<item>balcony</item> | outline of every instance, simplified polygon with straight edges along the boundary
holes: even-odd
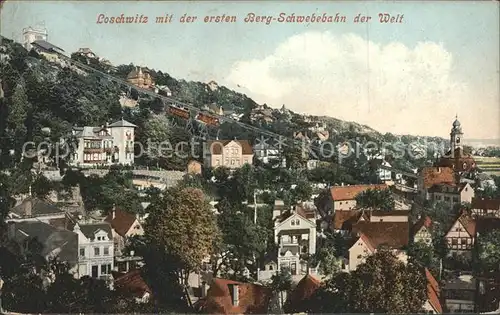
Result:
[[[85,153],[93,154],[96,153],[103,153],[104,151],[104,149],[102,148],[84,148],[83,151]]]

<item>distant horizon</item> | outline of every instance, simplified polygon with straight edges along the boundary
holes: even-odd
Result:
[[[462,125],[465,139],[498,142],[500,133],[500,105],[499,53],[500,39],[498,3],[494,2],[340,2],[283,3],[271,1],[256,5],[252,2],[233,3],[223,2],[102,2],[6,1],[2,6],[0,26],[2,36],[18,41],[22,29],[44,20],[49,33],[48,41],[71,53],[86,47],[116,65],[131,63],[168,73],[174,78],[207,83],[212,80],[230,89],[248,96],[258,103],[279,109],[283,104],[294,112],[307,115],[326,116],[367,126],[381,133],[447,138],[456,114]],[[153,18],[166,12],[178,18],[185,13],[199,16],[233,14],[240,20],[234,24],[182,23],[137,25],[105,25],[96,23],[96,17],[102,13],[108,16],[144,14]],[[301,14],[341,13],[349,18],[349,23],[332,24],[316,23],[309,25],[286,23],[268,25],[242,22],[249,11],[264,15],[282,12]],[[387,24],[373,23],[364,25],[352,23],[352,17],[360,13],[376,17],[378,12],[404,13],[405,23]]]

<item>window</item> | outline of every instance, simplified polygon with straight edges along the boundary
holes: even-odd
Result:
[[[235,165],[235,161],[233,158],[231,161],[231,165]]]
[[[111,273],[111,264],[104,264],[106,265],[101,265],[101,275],[106,275]]]
[[[85,248],[80,248],[80,256],[83,257],[85,256]]]
[[[98,247],[94,247],[94,254],[95,256],[99,256],[100,254],[100,248]]]
[[[216,159],[216,165],[219,166],[220,164],[220,159]]]
[[[103,255],[106,255],[104,256],[109,255],[109,247],[104,247],[104,251]]]
[[[452,240],[452,245],[458,245],[458,239],[454,238]]]
[[[294,226],[295,224],[295,220],[291,220],[291,225]]]
[[[300,220],[298,219],[295,220],[296,224],[295,222],[296,225],[300,225]]]

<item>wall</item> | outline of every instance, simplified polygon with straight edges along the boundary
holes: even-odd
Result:
[[[355,209],[357,202],[356,204],[356,200],[345,200],[341,201],[334,201],[334,211],[351,210]]]
[[[92,241],[88,240],[82,232],[78,230],[74,230],[78,235],[78,240],[79,246],[78,250],[79,258],[79,276],[81,277],[87,275],[92,277],[92,266],[98,266],[98,276],[102,275],[101,265],[110,264],[113,271],[114,266],[114,244],[113,240],[99,241]],[[100,247],[100,256],[95,256],[94,247]],[[85,256],[80,256],[80,249],[85,249]],[[108,247],[109,255],[104,255],[104,248]]]
[[[460,246],[463,238],[466,240],[467,247],[472,247],[473,241],[469,234],[458,220],[456,221],[446,236],[447,243],[451,251],[459,251],[468,250]],[[459,246],[458,244],[459,249],[452,250],[452,238],[458,238]]]
[[[371,254],[371,252],[362,239],[359,239],[349,250],[349,271],[353,271],[357,269],[357,266],[365,261],[367,256]]]

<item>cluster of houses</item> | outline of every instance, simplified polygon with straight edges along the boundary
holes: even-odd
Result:
[[[125,247],[130,237],[144,234],[140,218],[124,211],[114,208],[109,215],[102,217],[93,217],[86,215],[82,207],[62,207],[55,203],[48,200],[44,200],[28,195],[10,210],[6,221],[8,228],[9,249],[15,254],[23,255],[36,250],[48,263],[54,259],[68,265],[69,271],[75,278],[90,277],[105,280],[116,288],[135,292],[136,301],[147,301],[151,292],[136,270],[141,264],[142,258],[135,256],[133,252],[126,252]],[[125,286],[129,281],[131,286]],[[129,280],[134,277],[134,281]]]

